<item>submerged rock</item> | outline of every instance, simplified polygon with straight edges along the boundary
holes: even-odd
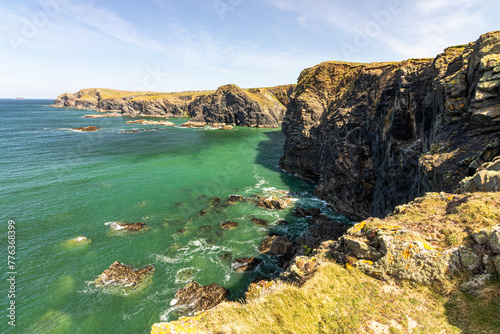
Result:
[[[187,313],[191,314],[204,311],[214,307],[224,301],[228,295],[228,290],[215,283],[205,286],[201,286],[195,281],[193,281],[185,287],[177,291],[175,295],[175,300],[172,304],[186,307]]]
[[[239,258],[234,260],[233,265],[234,269],[238,271],[250,271],[255,269],[259,264],[263,262],[261,259],[257,259],[257,258],[252,257],[250,258]]]
[[[123,264],[117,261],[116,261],[107,269],[94,281],[97,286],[114,285],[129,287],[135,287],[144,281],[154,270],[154,266],[149,266],[139,270],[135,270],[135,269],[129,266]]]
[[[287,235],[281,236],[273,235],[275,236],[268,236],[261,244],[259,248],[259,252],[264,254],[277,255],[282,255],[287,253],[291,251],[292,247],[292,243],[288,239]]]

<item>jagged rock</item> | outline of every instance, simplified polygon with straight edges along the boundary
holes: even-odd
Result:
[[[191,314],[204,311],[214,307],[224,301],[225,301],[229,291],[215,283],[205,286],[200,286],[197,282],[193,281],[185,287],[177,291],[175,295],[176,299],[174,305],[184,306],[188,311]]]
[[[492,161],[500,152],[498,137],[500,129],[500,92],[497,88],[500,78],[495,70],[500,65],[500,31],[483,35],[475,42],[465,46],[448,48],[434,59],[412,59],[404,62],[366,64],[338,62],[326,62],[305,70],[301,74],[283,120],[282,129],[286,136],[284,154],[280,162],[280,167],[300,177],[317,183],[315,194],[333,205],[336,211],[362,219],[370,216],[379,217],[389,214],[394,207],[432,190],[453,192],[462,178],[473,174],[483,163]]]
[[[459,192],[463,193],[480,191],[487,192],[496,192],[500,191],[500,158],[496,158],[493,162],[483,164],[478,170],[475,175],[471,177],[467,177],[462,180],[459,185]]]
[[[71,130],[75,131],[84,132],[91,132],[99,130],[99,127],[93,126],[89,126],[85,127],[81,127],[73,128]]]
[[[238,225],[236,222],[232,222],[230,221],[228,222],[222,223],[220,224],[220,228],[227,230],[229,229],[233,229],[239,226]]]
[[[312,217],[317,216],[321,214],[321,209],[317,208],[312,208],[304,209],[300,207],[296,207],[293,212],[294,215],[298,217]]]
[[[238,271],[250,271],[255,269],[259,264],[263,262],[261,259],[257,259],[257,258],[252,257],[250,258],[239,258],[234,260],[233,265],[234,269]]]
[[[278,255],[282,255],[287,253],[291,251],[292,247],[292,243],[288,239],[287,235],[281,236],[273,235],[275,236],[268,236],[261,244],[259,248],[259,252],[263,254]]]
[[[496,270],[497,273],[500,277],[500,255],[498,255],[494,257],[493,260],[492,260]]]
[[[494,254],[500,254],[500,225],[497,225],[497,226],[493,228],[489,231],[488,240],[488,245],[491,250]]]
[[[189,113],[195,121],[202,121],[210,124],[219,123],[224,123],[228,125],[259,127],[278,127],[281,119],[285,111],[285,107],[277,100],[267,90],[263,89],[244,90],[235,85],[220,86],[214,94],[199,97],[190,104],[189,109]]]
[[[138,285],[143,282],[146,277],[154,271],[154,266],[149,266],[139,270],[136,270],[117,261],[116,261],[107,269],[96,279],[95,284],[99,286],[112,284],[127,287],[134,287]]]
[[[484,274],[482,275],[478,275],[473,277],[468,281],[464,283],[460,286],[460,290],[475,295],[479,295],[484,288],[487,282],[488,281],[493,279],[493,276],[488,274]]]
[[[277,209],[282,210],[286,208],[290,202],[286,200],[279,198],[275,196],[271,196],[267,197],[263,197],[259,199],[256,205],[259,207],[262,207],[268,209]]]
[[[342,236],[347,230],[349,226],[346,225],[339,222],[331,221],[321,221],[317,223],[308,227],[305,233],[297,239],[297,245],[304,245],[312,249],[317,248],[323,241],[332,240],[336,240]]]
[[[365,259],[371,261],[376,261],[383,256],[376,248],[370,246],[365,243],[348,236],[342,237],[342,242],[344,243],[345,247],[347,253],[352,255],[360,259]]]

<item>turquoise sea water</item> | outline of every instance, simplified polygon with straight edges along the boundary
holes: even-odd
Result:
[[[230,194],[238,194],[248,197],[278,190],[293,191],[299,206],[327,208],[323,202],[310,195],[313,186],[279,171],[277,163],[282,151],[284,137],[280,130],[240,128],[234,130],[190,129],[130,124],[123,118],[86,119],[81,117],[93,111],[49,108],[50,100],[0,100],[0,135],[1,229],[2,315],[0,322],[0,333],[148,333],[153,322],[174,320],[178,315],[170,304],[176,291],[193,278],[201,284],[217,283],[229,289],[233,300],[243,298],[245,289],[256,275],[276,275],[276,258],[259,255],[257,248],[268,233],[277,233],[297,236],[309,225],[306,219],[291,216],[293,205],[283,211],[273,211],[257,208],[254,203],[242,202],[228,207],[209,203],[214,196],[225,201]],[[155,264],[155,272],[149,285],[137,292],[109,291],[97,287],[91,282],[116,260],[136,268]],[[15,298],[8,298],[7,236],[9,219],[15,222],[16,232],[15,277]],[[232,270],[230,261],[221,257],[229,252],[233,258],[257,256],[265,261],[256,271],[242,273]],[[105,223],[116,222],[146,222],[147,229],[136,234],[116,233]],[[10,327],[7,308],[11,299],[16,301],[16,327]],[[87,133],[68,131],[71,127],[97,125],[100,131]],[[92,242],[76,246],[69,245],[67,241],[79,236],[90,238]],[[240,225],[234,230],[224,231],[219,228],[219,223],[233,220]],[[251,220],[252,216],[270,221],[269,227],[256,226]],[[288,227],[275,224],[280,218],[289,221]],[[142,131],[135,133],[119,133],[133,129]],[[186,120],[172,119],[173,123],[180,124]],[[330,212],[331,218],[344,218]],[[198,214],[203,209],[207,211],[205,215]]]

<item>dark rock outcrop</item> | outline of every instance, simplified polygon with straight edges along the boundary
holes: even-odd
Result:
[[[200,286],[197,282],[193,281],[185,287],[177,291],[175,295],[176,301],[175,305],[183,306],[187,309],[187,313],[191,314],[204,311],[214,307],[224,301],[225,301],[229,291],[215,283],[205,286]]]
[[[285,151],[279,165],[289,172],[317,183],[315,194],[333,204],[336,210],[353,217],[383,216],[391,212],[394,207],[429,191],[453,191],[464,177],[472,175],[479,166],[494,159],[500,152],[500,32],[492,32],[482,36],[475,42],[465,46],[450,47],[434,59],[413,59],[396,63],[376,63],[368,64],[337,62],[326,62],[302,71],[283,121],[283,131],[286,135]]]
[[[288,239],[287,235],[281,236],[274,235],[272,236],[268,236],[261,244],[259,248],[259,252],[263,254],[278,255],[282,255],[287,253],[291,251],[292,247],[292,243]]]

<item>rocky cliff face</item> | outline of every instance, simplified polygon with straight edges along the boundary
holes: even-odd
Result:
[[[265,127],[278,127],[284,114],[291,95],[293,91],[294,85],[287,85],[268,88],[261,88],[244,90],[235,85],[221,86],[217,91],[173,93],[131,92],[102,89],[84,89],[74,94],[66,93],[59,96],[55,101],[55,107],[72,107],[84,109],[95,109],[119,111],[124,115],[137,116],[186,117],[193,117],[196,121],[210,124],[223,123],[230,125]]]
[[[291,97],[283,123],[283,131],[286,135],[285,151],[280,164],[285,170],[317,183],[316,194],[334,205],[337,210],[353,217],[383,216],[391,212],[394,207],[428,191],[454,191],[462,178],[473,175],[481,164],[491,161],[500,154],[500,32],[492,32],[482,36],[475,42],[468,45],[448,48],[434,59],[413,59],[396,63],[376,63],[370,64],[327,62],[305,70],[300,74],[297,87]]]
[[[221,87],[213,94],[201,97],[192,102],[189,107],[189,114],[194,117],[194,121],[202,121],[210,124],[223,123],[230,125],[258,127],[278,127],[286,110],[283,104],[272,94],[265,89],[251,89],[246,91],[235,85],[227,85]]]

